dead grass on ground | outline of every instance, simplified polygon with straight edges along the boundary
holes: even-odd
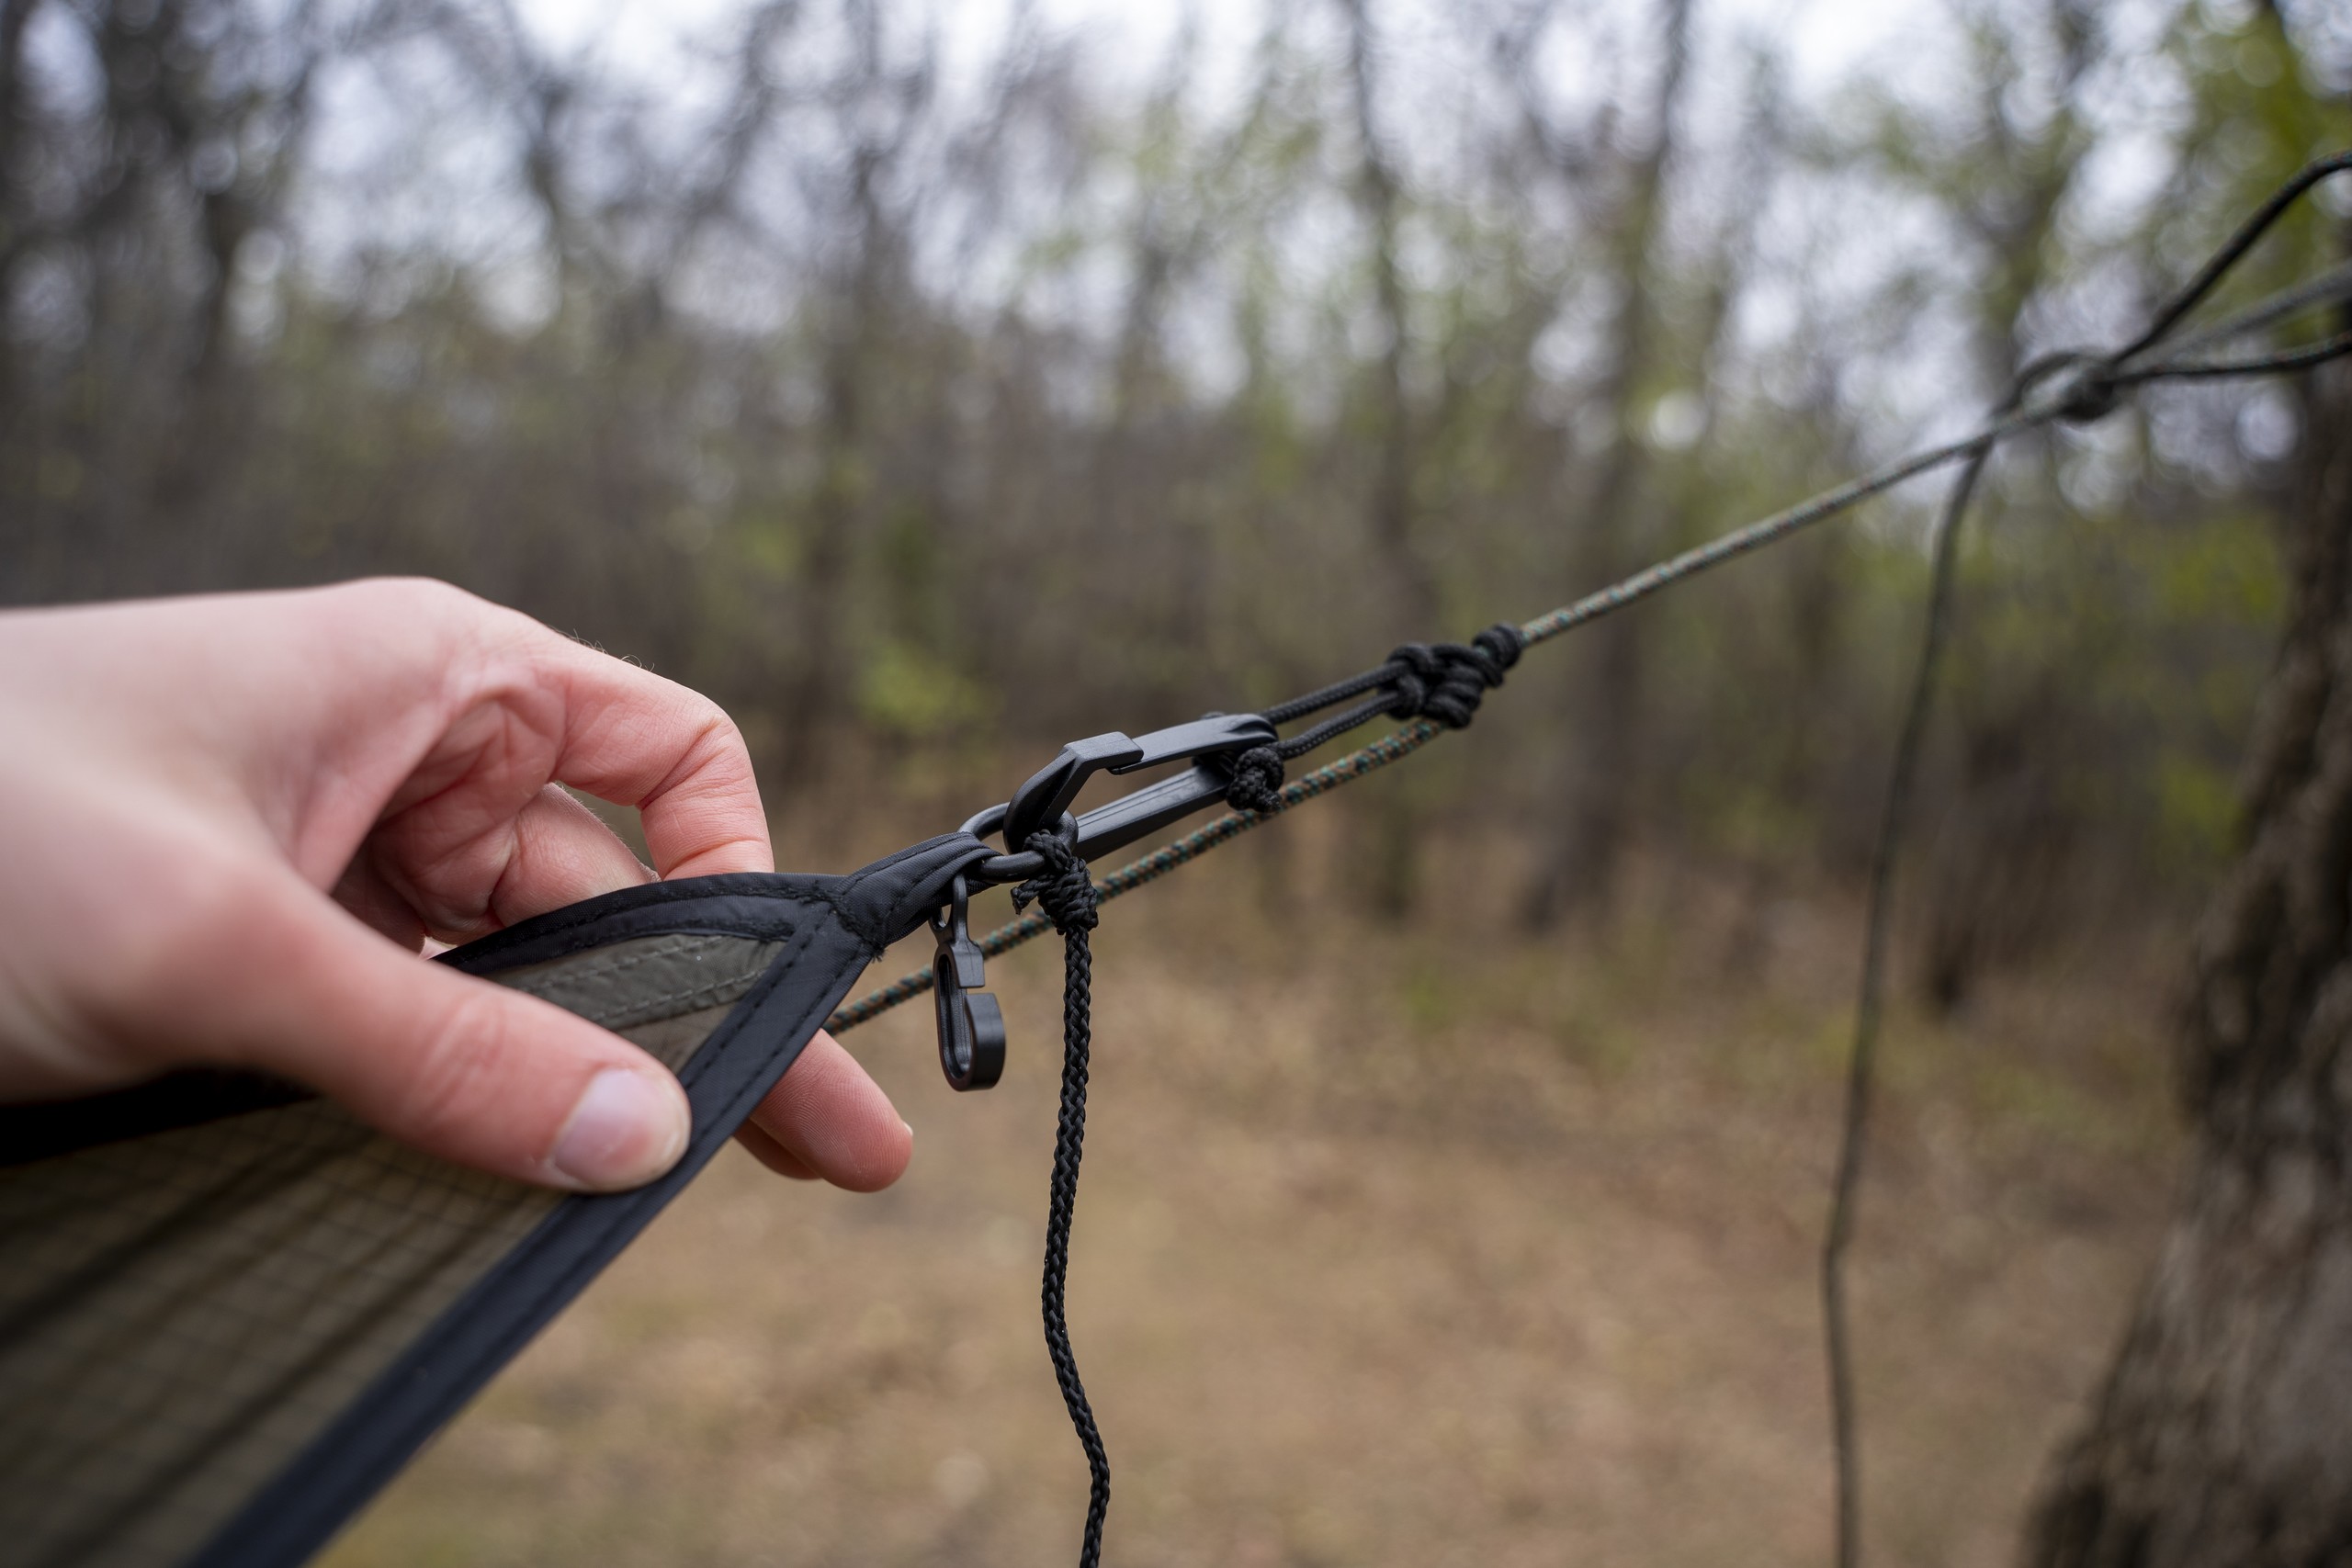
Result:
[[[1069,1293],[1076,1345],[1115,1467],[1106,1562],[1127,1568],[1188,1565],[1820,1563],[1831,1517],[1815,1259],[1833,1148],[1859,910],[1842,895],[1743,904],[1697,873],[1651,866],[1610,943],[1521,940],[1477,897],[1475,872],[1509,857],[1509,844],[1465,845],[1413,930],[1384,930],[1341,912],[1342,818],[1303,818],[1109,908],[1098,943],[1094,1088]],[[1085,1476],[1037,1336],[1035,1296],[1058,1056],[1057,947],[1048,941],[993,966],[1013,1031],[1012,1068],[993,1094],[956,1098],[936,1080],[926,1008],[908,1008],[848,1038],[918,1129],[915,1167],[894,1191],[861,1198],[777,1181],[731,1151],[396,1483],[326,1559],[335,1568],[555,1564],[1042,1564],[1074,1559]],[[1871,1558],[1882,1565],[2004,1563],[2039,1464],[2090,1389],[2157,1232],[2176,1151],[2165,1093],[2165,942],[2002,982],[1965,1021],[1939,1028],[1897,1010],[1856,1262]]]

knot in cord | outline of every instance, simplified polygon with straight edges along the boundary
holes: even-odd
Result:
[[[2023,407],[2036,388],[2055,380],[2045,405],[2068,424],[2087,424],[2104,418],[2119,408],[2123,389],[2116,357],[2070,350],[2052,353],[2034,360],[2020,370],[2008,398],[2001,404],[1998,412],[2007,413]]]
[[[2112,363],[2101,361],[2085,367],[2064,394],[2060,403],[2061,417],[2069,423],[2082,424],[2094,423],[2114,412],[2120,403],[2121,389]]]
[[[1281,805],[1280,792],[1286,773],[1283,758],[1272,746],[1261,745],[1243,751],[1233,760],[1233,773],[1226,793],[1226,802],[1235,809],[1263,814],[1276,810]]]
[[[1385,711],[1399,720],[1428,716],[1450,728],[1464,728],[1472,721],[1487,689],[1498,687],[1524,648],[1524,638],[1517,627],[1500,623],[1477,634],[1470,644],[1402,645],[1390,654],[1390,665],[1402,667],[1393,681],[1395,695]]]
[[[1098,925],[1097,896],[1087,865],[1069,841],[1052,831],[1041,829],[1031,835],[1024,847],[1043,857],[1046,868],[1035,877],[1016,886],[1011,897],[1016,909],[1024,909],[1033,901],[1039,904],[1057,931],[1068,937],[1074,931],[1090,931]]]

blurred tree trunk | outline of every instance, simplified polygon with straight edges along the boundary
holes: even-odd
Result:
[[[1364,0],[1344,0],[1350,25],[1349,66],[1361,159],[1357,197],[1371,233],[1370,268],[1385,339],[1375,371],[1371,428],[1366,432],[1374,469],[1368,503],[1372,537],[1390,580],[1390,608],[1403,641],[1438,638],[1438,588],[1416,538],[1414,490],[1419,435],[1405,378],[1409,324],[1403,276],[1397,258],[1400,183],[1383,149],[1376,124],[1375,35]],[[1374,911],[1391,919],[1408,912],[1419,892],[1419,828],[1416,796],[1395,780],[1375,791],[1365,861],[1364,888]]]
[[[2352,1555],[2352,375],[2338,365],[2302,388],[2303,454],[2285,530],[2284,557],[2292,581],[2285,632],[2254,743],[2244,852],[2199,930],[2185,1034],[2184,1089],[2197,1145],[2167,1237],[2086,1428],[2054,1458],[2030,1527],[2024,1561],[2034,1568],[2339,1564]]]
[[[796,607],[798,623],[794,666],[786,685],[783,717],[788,740],[780,773],[786,792],[821,783],[830,751],[846,729],[854,665],[849,637],[858,538],[870,515],[875,478],[870,402],[886,348],[886,310],[902,277],[900,239],[884,188],[922,87],[894,79],[883,54],[880,10],[875,0],[858,0],[845,8],[858,56],[850,96],[869,107],[848,157],[846,197],[853,241],[823,345],[816,448],[820,467],[797,561]],[[872,107],[887,103],[895,112],[886,118]]]
[[[1153,694],[1181,706],[1199,704],[1206,694],[1227,689],[1215,662],[1230,654],[1211,637],[1212,541],[1197,512],[1170,502],[1181,491],[1193,455],[1186,450],[1182,384],[1168,360],[1165,339],[1170,301],[1196,262],[1204,236],[1201,223],[1156,189],[1138,199],[1126,248],[1131,278],[1111,354],[1108,422],[1091,453],[1089,492],[1104,503],[1098,522],[1105,550],[1138,565],[1138,577],[1154,584],[1153,597],[1133,604],[1137,628],[1163,648],[1192,649],[1199,656],[1167,669],[1157,681],[1170,689]],[[1168,155],[1185,132],[1184,92],[1193,78],[1198,35],[1190,20],[1181,28],[1141,116],[1146,158]]]
[[[36,215],[32,201],[32,182],[23,169],[25,114],[24,38],[40,0],[0,0],[0,303],[15,299],[17,274],[33,241]],[[13,333],[0,330],[0,438],[12,433],[19,403],[19,378]]]
[[[278,220],[291,169],[302,148],[311,115],[312,77],[321,51],[305,17],[298,17],[300,63],[268,92],[252,86],[226,95],[212,85],[220,65],[197,41],[204,17],[167,6],[158,17],[177,29],[165,57],[177,53],[184,62],[158,72],[157,103],[175,145],[180,174],[193,197],[205,266],[195,299],[175,418],[156,452],[152,494],[157,516],[177,529],[204,525],[206,505],[236,468],[252,441],[254,401],[230,353],[232,303],[240,255],[248,239]],[[198,168],[201,157],[238,148],[225,170]],[[212,523],[215,536],[237,523]],[[205,567],[198,565],[190,579],[203,581]]]
[[[868,267],[860,265],[852,282],[849,303],[824,347],[820,375],[821,402],[817,440],[820,471],[797,564],[795,657],[786,685],[782,714],[787,742],[779,773],[787,791],[815,786],[824,775],[823,759],[844,714],[849,665],[842,641],[854,539],[870,479],[865,448],[865,378],[873,292]],[[860,186],[869,178],[867,159],[859,156]]]
[[[1616,580],[1635,567],[1646,542],[1637,519],[1647,452],[1637,426],[1658,327],[1656,279],[1665,272],[1661,231],[1688,54],[1691,0],[1663,0],[1664,59],[1655,89],[1652,141],[1630,169],[1616,227],[1616,302],[1607,332],[1607,355],[1596,394],[1610,411],[1612,431],[1587,502],[1577,561],[1580,581],[1588,588]],[[1631,822],[1643,702],[1643,622],[1637,613],[1607,616],[1584,634],[1583,657],[1566,729],[1574,738],[1564,803],[1550,819],[1550,831],[1521,907],[1525,925],[1546,930],[1574,912],[1605,919],[1612,906]]]
[[[1966,1005],[1984,971],[2039,946],[2075,837],[2062,791],[2070,711],[2045,672],[2003,680],[1996,653],[1979,643],[1956,649],[1962,671],[1951,702],[1960,752],[1958,791],[1939,828],[1926,874],[1927,926],[1918,981],[1931,1010],[1947,1015]],[[2053,49],[2057,112],[2021,116],[2014,101],[2015,47],[2005,39],[1980,64],[1977,133],[1967,140],[1968,152],[1948,174],[1958,222],[1989,265],[1977,327],[1976,356],[1989,387],[2006,391],[2022,369],[2029,308],[2062,264],[2052,246],[2089,135],[2076,107],[2079,91],[2103,50],[2098,13],[2079,0],[2049,0],[2038,21]],[[2014,450],[2032,453],[2054,492],[2054,449],[2040,435]],[[1988,500],[1984,516],[1997,522],[1997,501]],[[1992,617],[1970,616],[1960,623],[1964,629]]]

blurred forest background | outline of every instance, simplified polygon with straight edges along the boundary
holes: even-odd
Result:
[[[2037,349],[2114,339],[2284,172],[2352,136],[2352,20],[2334,6],[1981,0],[1840,12],[1655,1],[1179,9],[1162,26],[861,0],[770,0],[692,14],[413,0],[13,0],[0,12],[1,598],[24,603],[413,571],[447,577],[712,693],[745,724],[778,806],[879,765],[978,804],[1069,736],[1259,705],[1374,661],[1391,646],[1521,617],[1968,420]],[[1926,978],[1944,1005],[2058,923],[2102,920],[2202,885],[2229,840],[2234,768],[2280,595],[2265,516],[2306,444],[2292,385],[2152,395],[2120,420],[2007,451],[1971,556]],[[1402,914],[1419,896],[1420,816],[1466,791],[1532,835],[1514,904],[1531,925],[1609,911],[1625,854],[1647,843],[1742,867],[1764,897],[1783,876],[1858,866],[1921,579],[1917,494],[1593,631],[1516,675],[1509,711],[1378,804],[1361,860],[1372,905]],[[2339,245],[2325,207],[2301,218],[2244,282],[2275,288]]]
[[[2315,153],[2352,143],[2352,11],[2324,0],[1342,0],[1126,12],[826,0],[563,7],[483,0],[5,0],[0,29],[0,601],[17,604],[415,571],[447,578],[714,694],[752,738],[788,863],[827,870],[953,825],[1077,736],[1258,705],[1376,661],[1391,645],[1521,618],[1973,420],[2036,351],[2120,340],[2267,190]],[[1589,1537],[1613,1561],[1811,1558],[1825,1529],[1803,1249],[1826,1156],[1826,1077],[1851,961],[1846,944],[1922,599],[1928,486],[1565,640],[1523,662],[1476,728],[1261,847],[1238,894],[1296,964],[1369,964],[1318,1014],[1239,964],[1235,992],[1310,1038],[1397,1039],[1386,1093],[1454,1105],[1473,1142],[1539,1102],[1597,1138],[1621,1111],[1687,1140],[1690,1179],[1625,1216],[1625,1258],[1717,1200],[1781,1206],[1741,1294],[1788,1365],[1724,1400],[1803,1415],[1758,1428],[1752,1490],[1629,1438],[1618,1487],[1699,1481],[1786,1528]],[[2052,1199],[1996,1247],[1942,1165],[1889,1178],[1926,1262],[1885,1295],[1928,1311],[1961,1273],[2057,1258],[2028,1292],[2059,1366],[2013,1357],[1967,1420],[1939,1405],[1887,1545],[1919,1561],[1997,1560],[2039,1451],[2086,1385],[2154,1228],[2165,1163],[2163,1013],[2185,923],[2232,850],[2238,772],[2285,596],[2276,521],[2324,439],[2304,386],[2154,389],[2112,420],[2005,446],[1966,542],[1958,636],[1905,907],[1905,1038],[1979,1149],[2071,1127]],[[616,1278],[393,1506],[387,1562],[763,1558],[677,1512],[612,1514],[594,1540],[458,1529],[550,1473],[545,1434],[602,1452],[562,1400],[590,1337],[675,1282],[677,1235],[762,1235],[744,1174],[667,1233],[671,1271]],[[1511,1487],[1358,1535],[1179,1477],[1159,1512],[1147,1462],[1139,1517],[1189,1546],[1136,1561],[1555,1561],[1564,1526]],[[962,1534],[841,1527],[786,1561],[1033,1561],[1075,1531],[1074,1466],[1037,1357],[1037,1462],[951,1452],[913,1484]],[[1270,1150],[1330,1106],[1163,995],[1208,1071],[1161,1089],[1270,1118]],[[2289,223],[2233,287],[2243,299],[2342,258],[2352,212],[2340,183]],[[1358,1105],[1306,1166],[1233,1166],[1346,1208],[1390,1122]],[[978,1402],[995,1384],[906,1368],[925,1333],[850,1315],[847,1370]],[[1504,1083],[1428,1064],[1458,1026],[1551,1065]],[[1701,1359],[1626,1395],[1634,1413],[1740,1377]],[[1724,1035],[1805,1041],[1790,1083],[1730,1060]],[[973,1526],[978,1475],[1020,1480],[1044,1515]],[[822,1465],[726,1483],[854,1498],[857,1482]],[[1290,1237],[1238,1221],[1219,1241],[1279,1273]],[[1494,1190],[1428,1222],[1432,1238],[1528,1176],[1502,1140]],[[633,1495],[628,1460],[533,1519]],[[1754,1115],[1785,1142],[1715,1150],[1697,1131]],[[2093,948],[2110,961],[2099,984],[2050,977],[2050,954]],[[795,1255],[887,1269],[832,1247],[821,1201]],[[1004,1146],[1007,1190],[1043,1179],[1042,1145]],[[1971,1329],[1946,1342],[1952,1399],[1972,1399]],[[959,1288],[899,1278],[895,1313]],[[1611,1100],[1630,1055],[1668,1064]],[[1088,1352],[1085,1217],[1073,1308]],[[1184,1387],[1164,1339],[1133,1356]],[[1298,930],[1338,908],[1344,942]]]

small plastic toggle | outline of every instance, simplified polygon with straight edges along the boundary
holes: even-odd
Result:
[[[959,1092],[990,1088],[1000,1080],[1005,1060],[1007,1035],[999,1000],[985,991],[984,954],[968,930],[968,887],[960,874],[953,880],[950,904],[929,922],[937,945],[933,964],[933,984],[940,1063],[949,1086]]]

